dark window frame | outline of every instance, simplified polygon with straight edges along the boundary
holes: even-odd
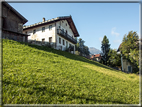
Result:
[[[52,43],[52,37],[49,37],[49,43]]]
[[[61,38],[59,36],[59,42],[61,45]]]
[[[63,45],[65,45],[65,40],[63,38]]]
[[[42,27],[42,32],[45,32],[45,27]]]
[[[52,25],[49,25],[49,30],[52,30]]]
[[[43,44],[45,42],[45,38],[43,38],[42,41]]]
[[[68,41],[66,41],[66,45],[68,48]]]
[[[36,29],[34,29],[33,32],[34,35],[36,33]]]

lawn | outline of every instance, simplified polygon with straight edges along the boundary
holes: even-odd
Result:
[[[26,43],[22,43],[10,40],[3,39],[3,76],[2,80],[3,84],[3,104],[139,104],[139,76],[134,74],[126,74],[120,71],[112,69],[108,67],[97,62],[86,59],[86,58],[69,53],[42,46],[31,45]]]

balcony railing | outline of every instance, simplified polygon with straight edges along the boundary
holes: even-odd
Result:
[[[57,29],[57,34],[61,35],[62,37],[76,44],[77,42],[77,40],[72,37],[62,30],[61,29]]]

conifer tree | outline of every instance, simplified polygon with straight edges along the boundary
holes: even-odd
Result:
[[[106,35],[105,35],[103,39],[101,48],[102,52],[102,58],[103,64],[107,65],[107,62],[109,58],[108,54],[110,49],[110,46],[109,41]]]

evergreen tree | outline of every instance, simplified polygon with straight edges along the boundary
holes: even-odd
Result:
[[[84,53],[84,45],[85,41],[83,41],[80,37],[79,39],[79,51],[81,55]]]
[[[103,39],[101,48],[102,52],[102,58],[103,64],[107,65],[107,62],[109,58],[108,54],[110,49],[109,39],[108,41],[106,34]]]

